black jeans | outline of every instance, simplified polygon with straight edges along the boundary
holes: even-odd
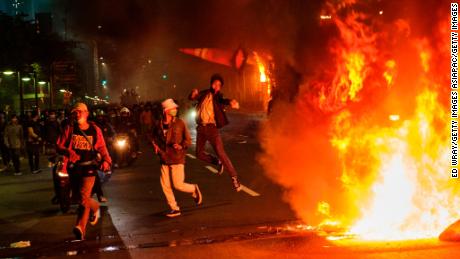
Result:
[[[219,159],[231,177],[236,177],[237,173],[232,163],[228,157],[224,149],[222,140],[218,130],[215,125],[208,125],[204,126],[200,124],[197,128],[196,153],[197,158],[203,161],[216,165],[218,165]],[[209,141],[215,152],[218,157],[217,157],[205,152],[205,145],[207,141]]]
[[[3,139],[4,138],[0,139],[0,151],[3,163],[7,167],[10,161],[10,157],[9,150],[5,144],[4,145]]]
[[[40,148],[40,144],[27,143],[27,149],[29,165],[31,171],[34,171],[39,169],[39,164]]]

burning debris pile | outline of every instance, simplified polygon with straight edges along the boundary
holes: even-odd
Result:
[[[458,182],[450,178],[449,163],[449,89],[448,85],[449,43],[449,5],[443,8],[430,28],[417,29],[417,20],[396,18],[385,19],[383,11],[372,12],[352,0],[338,5],[329,3],[324,6],[324,17],[330,17],[331,26],[337,28],[337,35],[328,42],[330,56],[319,62],[315,76],[304,79],[295,103],[279,103],[261,132],[264,153],[260,155],[260,160],[270,178],[286,189],[285,198],[306,224],[327,228],[341,228],[364,239],[384,239],[388,240],[436,237],[450,224],[458,220],[460,192]]]

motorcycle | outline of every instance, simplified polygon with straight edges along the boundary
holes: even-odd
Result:
[[[77,203],[74,196],[72,198],[72,188],[70,176],[68,170],[72,170],[76,164],[71,164],[67,165],[65,158],[60,155],[52,157],[48,160],[54,164],[52,171],[55,194],[52,200],[52,204],[59,204],[61,212],[65,213],[69,211],[71,205]],[[101,166],[101,155],[97,153],[95,160],[84,162],[78,163],[79,166],[91,166],[93,165],[97,167]],[[107,181],[110,176],[111,172],[104,172],[97,170],[101,181]]]
[[[71,203],[71,193],[72,193],[71,189],[70,178],[68,173],[66,169],[66,164],[63,156],[57,156],[50,159],[55,161],[49,161],[54,163],[52,170],[53,180],[55,192],[55,196],[52,201],[53,203],[59,204],[61,212],[66,213],[70,209]]]
[[[137,153],[132,146],[131,138],[129,134],[123,133],[122,134],[118,134],[116,135],[113,143],[113,147],[115,151],[116,155],[116,161],[119,167],[121,167],[126,164],[128,166],[132,165],[137,158],[138,154]]]

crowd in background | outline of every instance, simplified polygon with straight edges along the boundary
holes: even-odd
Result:
[[[30,111],[22,116],[0,112],[0,150],[2,161],[2,167],[0,167],[0,172],[14,172],[14,175],[21,175],[26,172],[36,174],[41,172],[40,156],[53,156],[55,153],[55,145],[58,138],[64,125],[70,121],[70,110],[62,109],[57,110]],[[90,106],[90,120],[95,121],[102,130],[108,146],[117,131],[133,130],[140,136],[148,139],[151,130],[155,122],[161,119],[162,113],[161,102],[145,102],[125,106],[117,105],[112,105]],[[29,163],[29,170],[20,167],[20,160],[27,158]],[[129,126],[131,129],[124,129]],[[188,106],[183,105],[184,109]]]

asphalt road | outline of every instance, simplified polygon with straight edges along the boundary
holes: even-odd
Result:
[[[264,119],[263,115],[248,115],[238,113],[230,115],[231,123],[222,133],[226,149],[240,175],[245,190],[238,193],[233,190],[230,179],[226,173],[219,175],[208,165],[194,158],[194,148],[190,149],[186,167],[186,182],[199,184],[203,197],[203,206],[196,207],[190,195],[175,192],[183,214],[175,218],[168,218],[164,215],[168,208],[162,193],[159,181],[159,162],[147,144],[143,142],[143,153],[134,166],[116,171],[104,189],[109,202],[102,206],[102,220],[94,227],[88,226],[87,240],[80,242],[73,241],[72,229],[76,217],[74,208],[67,214],[60,213],[57,206],[49,203],[53,193],[50,171],[46,170],[37,175],[12,176],[10,172],[0,176],[0,257],[59,257],[74,256],[86,258],[266,258],[270,257],[297,258],[456,258],[460,251],[460,246],[455,243],[447,243],[436,240],[423,240],[399,242],[363,242],[354,240],[328,241],[323,234],[299,227],[295,214],[283,200],[281,189],[266,178],[256,159],[259,148],[256,136],[259,123]],[[9,248],[10,244],[19,241],[30,241],[32,246],[23,248]]]

